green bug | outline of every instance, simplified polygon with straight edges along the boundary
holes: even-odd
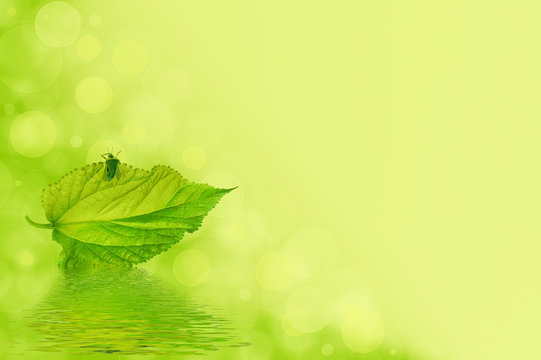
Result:
[[[118,157],[118,154],[122,151],[119,151],[115,156],[110,152],[101,155],[104,159],[105,161],[104,178],[106,178],[109,183],[116,175],[117,179],[120,177],[119,167],[120,161],[117,157]]]

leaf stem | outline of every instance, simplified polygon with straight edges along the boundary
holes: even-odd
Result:
[[[25,218],[29,224],[30,224],[35,227],[40,228],[53,229],[53,225],[49,223],[45,224],[37,223],[33,221],[27,216],[25,216]]]

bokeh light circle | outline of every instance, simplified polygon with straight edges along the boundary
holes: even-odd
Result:
[[[201,169],[205,164],[207,159],[205,150],[202,147],[194,145],[189,147],[185,149],[182,155],[182,159],[185,166],[190,169],[195,170]]]
[[[173,273],[177,281],[187,286],[195,286],[204,282],[208,275],[210,269],[210,265],[207,256],[199,250],[189,249],[179,253],[176,257],[173,264]]]
[[[76,49],[79,56],[84,60],[92,60],[98,57],[101,51],[101,43],[98,38],[92,35],[87,35],[80,37],[76,44]]]
[[[35,21],[35,29],[38,36],[43,43],[51,47],[64,47],[71,44],[78,37],[81,26],[81,19],[76,9],[71,5],[61,1],[53,1],[43,6],[37,13]]]
[[[256,266],[256,276],[258,281],[261,285],[264,288],[271,291],[282,291],[289,287],[293,281],[295,272],[294,266],[290,258],[286,255],[277,251],[272,251],[262,256]]]
[[[116,45],[113,51],[112,60],[115,69],[120,73],[127,76],[134,76],[139,74],[144,71],[148,64],[149,58],[148,53],[144,45],[134,40],[125,40]]]
[[[80,108],[86,112],[94,114],[103,112],[110,106],[113,96],[113,92],[110,84],[103,78],[94,76],[86,78],[79,83],[76,90],[76,101]]]
[[[56,127],[54,123],[48,116],[41,112],[37,111],[29,111],[18,116],[12,123],[10,131],[10,141],[17,152],[27,157],[39,157],[44,155],[52,149],[56,141]]]
[[[34,256],[31,252],[25,251],[21,253],[19,258],[20,264],[24,267],[29,267],[33,265],[35,260]]]
[[[129,143],[134,144],[138,144],[144,141],[146,137],[147,133],[145,125],[140,121],[136,120],[127,121],[124,125],[123,130],[123,138]]]
[[[351,307],[345,312],[341,332],[343,340],[347,347],[353,351],[360,353],[368,353],[377,349],[383,341],[384,337],[384,326],[382,321],[379,316],[375,311],[367,309],[361,309],[357,307]]]
[[[34,27],[30,25],[20,25],[8,30],[0,39],[0,76],[7,85],[18,92],[27,93],[37,92],[46,88],[52,84],[58,76],[62,68],[63,58],[61,49],[49,47],[42,43],[36,34]]]
[[[320,289],[313,287],[306,287],[296,290],[289,298],[286,307],[286,316],[293,327],[304,333],[311,333],[319,331],[329,323],[330,319],[330,310],[331,306],[327,295]]]
[[[77,135],[75,135],[70,138],[70,145],[75,148],[79,148],[83,143],[83,139],[79,136]]]

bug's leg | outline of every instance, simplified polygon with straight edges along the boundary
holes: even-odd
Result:
[[[107,152],[106,154],[102,154],[101,157],[106,160],[107,158],[106,159]]]

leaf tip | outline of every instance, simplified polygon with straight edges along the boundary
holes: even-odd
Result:
[[[235,187],[223,189],[224,191],[228,193],[238,188],[239,188],[239,186],[235,186]]]

